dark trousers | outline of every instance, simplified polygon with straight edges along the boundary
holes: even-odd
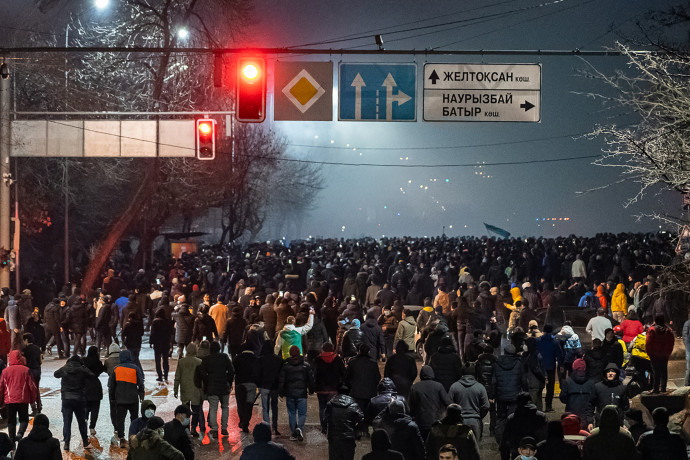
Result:
[[[353,398],[358,405],[362,411],[362,412],[366,414],[370,401],[370,399],[358,398]],[[368,426],[369,426],[366,422],[362,422],[359,426],[358,432],[359,431],[362,433],[368,433]]]
[[[138,413],[139,403],[137,402],[127,404],[117,404],[116,407],[116,426],[115,426],[118,437],[125,438],[125,432],[124,425],[127,412],[129,412],[130,416],[130,422],[138,417]]]
[[[97,340],[97,346],[99,350],[103,349],[107,350],[111,343],[111,335],[110,330],[104,331],[96,330]]]
[[[35,412],[40,413],[42,409],[40,394],[40,388],[39,386],[41,377],[41,367],[37,368],[33,368],[29,369],[29,373],[34,380],[37,389],[39,389],[37,393],[37,398],[36,402],[31,404],[32,410]]]
[[[319,407],[319,417],[322,429],[326,429],[327,425],[326,420],[326,414],[325,416],[327,404],[330,399],[338,393],[336,392],[317,392],[317,396]]]
[[[554,395],[555,383],[556,373],[556,369],[546,369],[545,371],[547,380],[546,384],[545,407],[547,410],[552,408],[553,399]]]
[[[127,347],[127,349],[131,352],[134,363],[141,369],[143,369],[140,362],[139,357],[140,352],[141,348],[131,348]]]
[[[515,401],[502,401],[498,400],[496,408],[497,413],[496,420],[495,437],[501,453],[501,460],[509,460],[510,453],[510,449],[504,450],[503,447],[503,439],[508,415],[514,412],[517,405]]]
[[[235,384],[235,395],[240,429],[248,430],[250,421],[252,416],[253,404],[256,397],[256,386],[243,384]],[[251,389],[253,388],[253,395]]]
[[[82,356],[86,354],[86,337],[84,333],[80,332],[74,332],[73,335],[74,350],[73,351],[75,355],[82,355]]]
[[[53,342],[57,346],[58,356],[64,356],[64,345],[59,329],[46,329],[46,345],[48,349],[52,348]]]
[[[329,440],[328,446],[329,460],[352,460],[354,459],[356,444],[354,440]]]
[[[63,432],[64,443],[69,444],[71,436],[71,425],[73,416],[76,418],[80,434],[84,444],[88,444],[88,439],[86,417],[86,402],[78,400],[66,400],[62,399]]]
[[[168,380],[169,366],[169,348],[158,348],[154,347],[155,363],[156,367],[156,371],[159,379]]]
[[[95,429],[99,414],[101,401],[99,399],[94,401],[87,401],[86,410],[86,418],[89,422],[89,428]]]
[[[70,335],[69,331],[65,330],[61,333],[61,337],[63,344],[63,350],[65,354],[65,356],[69,357],[70,355]]]
[[[668,358],[654,358],[650,357],[651,365],[653,373],[653,392],[665,392],[667,388],[668,372],[667,365],[668,367]]]
[[[186,403],[190,408],[192,412],[190,423],[190,430],[195,431],[198,426],[201,439],[206,432],[206,424],[204,415],[203,410],[203,399],[199,405],[192,405],[191,402]]]
[[[29,421],[28,412],[28,403],[11,403],[6,405],[8,418],[8,434],[11,441],[16,441],[16,431],[17,415],[19,419],[19,437],[23,437],[24,434],[28,426]]]

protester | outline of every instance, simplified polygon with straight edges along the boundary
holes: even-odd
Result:
[[[631,436],[625,429],[621,427],[617,406],[606,406],[601,412],[599,426],[591,432],[591,435],[586,438],[583,445],[583,458],[589,460],[596,460],[600,459],[613,460],[638,460],[640,457]]]
[[[184,460],[184,455],[164,439],[164,422],[160,417],[154,416],[147,423],[146,427],[134,436],[132,436],[130,448],[127,457],[128,460]]]
[[[152,323],[150,330],[149,343],[154,349],[154,358],[158,382],[168,382],[169,364],[168,360],[172,344],[172,340],[174,335],[174,328],[172,322],[166,318],[164,310],[158,310],[155,314],[155,318]]]
[[[307,415],[307,399],[308,393],[313,393],[314,389],[313,374],[311,368],[301,355],[300,348],[293,344],[289,351],[289,358],[281,368],[279,380],[279,395],[285,397],[289,424],[291,435],[289,440],[303,441],[305,436],[303,431]]]
[[[24,346],[22,351],[27,368],[28,367],[30,375],[33,377],[37,388],[39,388],[39,384],[41,377],[41,366],[43,362],[43,355],[39,346],[35,344],[33,333],[25,332],[22,337]],[[40,413],[42,407],[41,405],[40,392],[38,392],[36,401],[32,403],[32,415]]]
[[[652,413],[654,421],[654,427],[653,431],[642,434],[637,445],[642,458],[645,460],[687,460],[687,446],[679,434],[670,432],[668,428],[669,416],[668,409],[662,406],[654,409]]]
[[[8,361],[8,367],[5,368],[0,376],[0,404],[4,404],[7,408],[8,425],[8,433],[11,441],[15,442],[22,438],[27,428],[29,422],[28,411],[29,404],[35,402],[38,397],[38,390],[28,368],[23,363],[20,350],[13,350],[9,352]],[[19,432],[16,431],[17,415],[19,419]],[[88,445],[88,441],[84,445]]]
[[[352,389],[350,394],[357,403],[361,410],[366,413],[371,398],[377,394],[377,389],[381,376],[378,364],[371,356],[369,346],[363,343],[359,348],[358,354],[348,363],[344,378],[344,383]],[[360,427],[364,433],[368,433],[368,427],[364,424]]]
[[[329,454],[329,460],[352,460],[354,457],[358,430],[360,425],[364,420],[364,415],[361,409],[356,402],[349,394],[350,388],[342,384],[337,390],[337,394],[328,401],[324,412],[325,428],[325,433],[327,434]]]
[[[327,342],[322,345],[322,351],[314,361],[314,389],[317,396],[319,407],[319,415],[323,434],[327,432],[326,419],[326,412],[327,404],[337,393],[344,379],[346,370],[345,365],[341,357],[336,354],[332,343]]]
[[[52,433],[49,428],[49,421],[47,416],[43,414],[39,414],[34,418],[32,429],[27,436],[19,441],[13,458],[16,460],[34,460],[38,459],[47,460],[57,460],[62,459],[60,448],[59,440],[53,437]]]
[[[119,439],[120,448],[126,446],[127,440],[125,437],[125,418],[129,411],[131,421],[138,417],[139,402],[144,400],[144,376],[142,370],[134,362],[130,350],[123,350],[120,354],[120,363],[114,369],[110,375],[108,384],[109,396],[115,409],[115,424],[116,433]]]
[[[536,455],[539,460],[581,460],[580,450],[577,445],[573,442],[564,439],[562,421],[556,420],[548,422],[547,429],[546,439],[540,442],[536,446]]]
[[[448,395],[452,402],[459,405],[462,409],[462,415],[464,423],[471,427],[477,440],[481,440],[483,432],[483,420],[489,410],[489,402],[486,389],[482,384],[477,381],[475,377],[476,371],[475,365],[469,364],[462,368],[462,377],[455,383],[451,387]]]
[[[391,442],[392,449],[402,453],[406,460],[424,459],[425,455],[425,448],[423,439],[418,426],[412,418],[406,414],[404,402],[394,399],[388,405],[374,420],[372,425],[374,430],[381,429],[386,431]]]
[[[653,374],[653,388],[652,393],[666,392],[668,376],[668,361],[674,347],[675,337],[672,331],[666,324],[664,316],[659,315],[654,318],[654,325],[647,331],[646,342],[646,351],[650,358]]]
[[[174,387],[174,397],[178,399],[178,394],[182,404],[190,407],[192,414],[191,418],[190,433],[195,438],[200,436],[202,440],[206,433],[206,426],[205,419],[202,408],[202,401],[200,388],[195,383],[195,374],[202,361],[197,356],[197,345],[191,342],[187,347],[185,356],[178,361],[175,374]]]
[[[132,420],[128,432],[128,437],[134,436],[147,426],[146,425],[151,418],[155,415],[157,407],[151,400],[145,399],[141,404],[141,416],[137,417],[136,419]]]
[[[433,370],[430,366],[422,366],[420,373],[420,381],[412,385],[409,396],[408,402],[410,409],[410,414],[419,427],[423,439],[425,440],[434,422],[440,419],[447,406],[452,402],[441,383],[436,381]]]
[[[210,343],[210,354],[202,358],[198,371],[202,381],[203,387],[203,391],[207,396],[209,403],[209,411],[208,415],[210,428],[209,437],[211,440],[218,439],[218,421],[217,414],[219,403],[221,407],[221,434],[228,437],[229,396],[232,386],[235,371],[232,363],[227,354],[220,352],[220,344],[215,341]]]
[[[268,424],[272,423],[273,432],[276,436],[280,435],[278,428],[278,389],[280,372],[283,365],[283,360],[273,352],[273,346],[271,341],[265,341],[259,358],[259,371],[257,379],[261,400],[263,421]]]
[[[94,374],[87,368],[83,365],[79,356],[75,355],[68,359],[66,365],[55,371],[54,376],[61,379],[61,391],[63,423],[63,439],[65,451],[70,451],[71,428],[73,415],[76,418],[84,449],[90,449],[91,447],[88,437],[86,416],[87,404],[87,400],[85,391],[90,379]]]
[[[233,364],[235,371],[235,391],[236,405],[239,421],[238,425],[242,432],[249,433],[249,425],[251,420],[254,402],[257,398],[257,384],[259,377],[259,369],[260,363],[254,353],[245,342],[243,351],[236,357]]]
[[[466,460],[479,460],[480,457],[478,444],[472,430],[469,426],[463,424],[462,413],[462,409],[456,404],[451,404],[447,407],[445,416],[433,423],[426,440],[426,460],[438,460],[440,452],[448,444],[455,448],[457,457]]]
[[[164,425],[164,440],[183,454],[185,460],[194,460],[194,449],[190,440],[187,430],[190,424],[191,411],[189,407],[183,404],[176,407],[174,413],[174,419]]]
[[[89,376],[84,390],[86,399],[86,419],[89,423],[90,435],[96,436],[96,426],[100,410],[100,405],[103,398],[103,390],[102,385],[98,377],[107,370],[99,358],[99,351],[97,347],[91,346],[88,350],[87,355],[83,361],[84,366],[93,374]]]
[[[391,443],[386,431],[382,429],[373,430],[371,437],[371,442],[372,452],[365,454],[362,458],[362,460],[404,460],[403,454],[397,451],[391,449]]]
[[[240,460],[295,460],[295,457],[290,454],[284,447],[271,441],[271,429],[269,423],[263,422],[255,425],[253,432],[254,443],[249,445],[243,449]]]

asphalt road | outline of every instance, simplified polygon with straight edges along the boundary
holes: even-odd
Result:
[[[305,438],[303,442],[290,441],[286,410],[283,400],[279,404],[279,428],[282,435],[273,440],[282,444],[298,459],[327,458],[327,439],[320,431],[320,425],[318,421],[318,404],[315,396],[310,396],[308,402],[308,413],[305,432]],[[107,397],[101,405],[96,431],[97,435],[91,439],[95,447],[90,453],[83,451],[75,420],[72,425],[71,445],[72,452],[62,454],[64,459],[126,459],[126,450],[111,446],[110,441],[114,433],[110,420]],[[174,409],[180,402],[173,397],[173,379],[176,363],[175,356],[171,361],[170,380],[169,384],[159,384],[156,380],[155,368],[152,349],[142,349],[141,360],[146,380],[146,398],[152,400],[157,407],[156,415],[161,417],[167,422],[173,418]],[[219,439],[211,443],[207,436],[195,449],[197,459],[237,459],[241,456],[242,447],[252,442],[251,435],[242,434],[237,427],[238,420],[233,392],[230,399],[230,435]],[[40,390],[45,414],[49,417],[53,434],[63,444],[60,393],[60,380],[53,377],[53,372],[63,365],[64,361],[47,355],[44,363]],[[685,361],[673,361],[669,367],[669,389],[683,385]],[[494,438],[486,436],[480,442],[481,456],[483,460],[500,459]],[[369,439],[364,439],[357,444],[356,460],[370,451]],[[547,414],[549,418],[558,419],[564,408],[556,397],[554,403],[555,412]],[[257,404],[254,408],[250,429],[261,420],[261,407]],[[105,391],[107,391],[107,376],[102,374],[101,379]],[[127,420],[126,429],[130,426]],[[488,433],[487,425],[484,432]],[[488,415],[485,421],[488,425]]]

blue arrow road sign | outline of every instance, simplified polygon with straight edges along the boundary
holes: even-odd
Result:
[[[341,63],[339,67],[339,120],[344,121],[416,121],[416,80],[417,68],[416,64],[351,64]]]

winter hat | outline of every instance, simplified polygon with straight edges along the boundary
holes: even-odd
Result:
[[[193,284],[193,291],[199,291],[199,286],[195,284],[194,286]]]
[[[148,429],[155,430],[164,426],[166,424],[165,423],[162,418],[157,416],[152,416],[148,421],[146,426]]]
[[[580,372],[584,373],[586,370],[586,363],[584,359],[580,358],[578,358],[573,362],[572,366],[573,372]]]
[[[453,423],[462,422],[462,409],[460,405],[455,403],[447,406],[446,413],[446,421]]]
[[[530,329],[534,327],[534,328],[538,328],[538,322],[535,320],[530,320],[528,325]]]
[[[109,346],[108,351],[108,353],[111,354],[116,353],[120,353],[121,350],[119,345],[117,343],[113,343]]]
[[[359,328],[360,326],[360,321],[358,319],[354,319],[352,322],[352,327],[355,328]]]
[[[390,438],[387,432],[383,429],[377,429],[372,432],[371,438],[371,443],[372,451],[376,451],[379,450],[384,451],[388,450],[391,446]]]
[[[289,354],[291,358],[298,357],[301,355],[299,347],[295,345],[292,345],[289,350]]]
[[[520,448],[524,448],[529,447],[533,449],[536,449],[536,442],[534,438],[529,436],[528,436],[521,438],[519,445]]]
[[[441,346],[453,346],[453,342],[451,337],[447,335],[446,335],[442,337],[440,343]]]
[[[462,375],[469,375],[474,376],[476,375],[476,371],[475,364],[471,363],[466,363],[462,368]]]
[[[511,344],[508,344],[504,349],[505,354],[511,355],[515,355],[517,353],[516,350],[515,346]]]

